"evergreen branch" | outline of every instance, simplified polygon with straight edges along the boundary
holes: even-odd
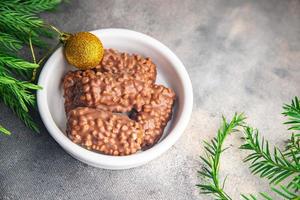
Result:
[[[252,194],[247,195],[243,194],[241,194],[241,197],[245,200],[258,200],[258,198]],[[262,192],[258,194],[264,199],[268,200],[272,200],[274,199],[270,196],[269,195],[269,194]]]
[[[9,9],[21,11],[21,12],[29,14],[34,13],[39,13],[43,11],[47,11],[54,10],[57,6],[59,4],[63,1],[61,0],[30,0],[24,1],[19,0],[15,1],[4,1],[0,3],[0,9],[4,10]]]
[[[274,187],[272,187],[272,191],[273,191],[278,195],[286,199],[291,200],[300,200],[300,196],[294,192],[290,191],[287,187],[281,185],[279,189],[278,189]]]
[[[29,32],[32,32],[32,40],[35,45],[43,47],[47,45],[46,44],[45,42],[39,38],[39,34],[42,33],[47,34],[48,30],[44,30],[43,25],[44,27],[44,24],[42,20],[34,15],[30,14],[25,14],[17,11],[11,10],[7,10],[1,11],[0,9],[0,29],[2,32],[6,32],[7,34],[11,34],[13,35],[22,41],[26,43],[28,42],[28,36]]]
[[[295,136],[296,135],[292,134],[291,138],[288,140],[284,154],[284,155],[288,157],[295,158],[291,161],[295,161],[297,165],[298,163],[299,165],[300,157],[300,138]]]
[[[269,194],[262,192],[258,193],[265,199],[268,200],[272,200],[272,197],[269,196]]]
[[[22,47],[22,42],[14,37],[12,35],[0,32],[0,48],[6,51],[8,50],[9,51],[17,51],[21,49]]]
[[[1,28],[5,27],[5,26],[9,28],[11,30],[15,30],[19,32],[26,32],[31,28],[37,28],[42,27],[43,23],[43,21],[37,17],[31,14],[25,14],[18,11],[10,10],[3,10],[1,11],[0,12],[0,18]]]
[[[4,74],[1,74],[0,79],[0,92],[2,95],[0,97],[6,105],[10,107],[27,126],[36,131],[38,131],[37,127],[30,116],[28,112],[29,111],[28,106],[34,106],[35,104],[35,95],[32,94],[30,90],[37,90],[42,88],[38,86],[28,82],[20,81],[17,80]]]
[[[37,68],[38,64],[31,63],[11,55],[8,53],[16,52],[22,48],[23,44],[28,44],[29,33],[31,33],[31,38],[32,44],[41,47],[46,47],[47,45],[40,36],[44,36],[49,37],[53,36],[53,30],[50,31],[45,25],[42,19],[36,16],[37,13],[47,10],[51,10],[64,0],[1,0],[0,3],[0,99],[17,114],[20,119],[29,127],[36,131],[38,131],[37,127],[28,113],[30,107],[35,106],[35,97],[33,90],[41,89],[40,87],[31,83],[17,80],[12,75],[20,75],[27,78],[31,75],[33,69]],[[0,126],[0,132],[7,134],[9,133],[4,127]]]
[[[293,178],[287,186],[287,188],[291,189],[290,188],[294,190],[295,192],[299,191],[300,187],[300,175],[297,175],[297,176]]]
[[[275,185],[280,183],[285,180],[286,185],[281,185],[278,187],[271,186],[272,191],[281,198],[289,200],[300,200],[300,195],[297,193],[300,188],[300,139],[299,135],[292,134],[292,135],[286,146],[286,150],[282,152],[275,146],[273,151],[270,151],[269,142],[259,137],[259,131],[243,124],[244,130],[244,135],[245,143],[240,148],[251,152],[244,160],[244,162],[250,162],[250,168],[253,174],[259,174],[260,177],[268,179],[270,183]],[[224,137],[220,137],[220,132],[218,132],[217,138],[214,138],[211,143],[205,142],[205,151],[207,158],[200,157],[204,164],[202,171],[197,172],[201,175],[211,180],[208,184],[202,184],[197,186],[200,187],[202,193],[209,194],[213,194],[217,199],[228,200],[232,199],[223,191],[224,183],[221,189],[219,182],[218,171],[220,156],[222,151],[222,141],[224,141]],[[289,121],[285,124],[294,124],[289,129],[298,130],[300,115],[299,116],[300,110],[299,101],[296,96],[291,105],[284,105],[285,112],[283,114],[289,117]],[[258,198],[252,194],[246,195],[242,194],[241,197],[246,200],[257,200]],[[268,200],[274,200],[269,194],[261,192],[259,197]],[[222,130],[223,124],[222,127],[218,130]]]
[[[16,73],[19,75],[20,75],[25,78],[28,78],[29,74],[28,72],[31,72],[32,69],[35,69],[39,67],[39,65],[37,64],[31,63],[19,58],[17,58],[13,56],[7,55],[3,53],[0,52],[0,68],[2,65],[5,69],[6,67],[6,72],[9,72],[9,74],[13,74]]]
[[[43,27],[36,29],[32,29],[35,30],[37,34],[42,36],[50,38],[54,38],[55,34],[56,35],[52,30],[48,30],[48,28],[46,28],[45,24]]]
[[[0,65],[0,76],[2,76],[1,74],[2,72],[7,75],[14,77],[17,76],[17,77],[24,78],[25,80],[29,80],[27,79],[29,78],[31,74],[31,70],[17,70],[13,68],[8,67],[3,65]]]
[[[272,191],[277,195],[285,200],[300,200],[300,196],[294,192],[289,190],[288,188],[282,185],[278,188],[274,187],[271,187]],[[241,197],[245,200],[258,200],[258,198],[252,194],[246,195],[242,194]],[[260,192],[262,193],[259,193],[260,197],[267,200],[273,200],[273,199],[269,194]]]
[[[260,141],[258,131],[250,127],[245,127],[244,131],[245,137],[245,143],[239,148],[253,152],[247,156],[244,160],[244,162],[251,162],[250,167],[253,174],[259,174],[263,178],[267,178],[270,182],[270,184],[275,184],[275,185],[288,178],[288,177],[292,177],[296,175],[299,175],[300,171],[300,165],[298,165],[298,161],[294,159],[294,162],[290,162],[287,156],[284,155],[278,148],[274,147],[273,156],[269,148],[269,143],[262,138],[262,141]]]
[[[6,96],[12,100],[13,98],[10,97],[18,98],[19,104],[22,108],[24,111],[28,112],[28,109],[27,104],[33,106],[35,102],[35,96],[28,90],[32,89],[36,90],[40,89],[39,87],[31,83],[20,81],[8,76],[0,76],[0,87],[7,88],[10,90],[10,94],[9,94],[3,95],[3,99],[5,95]],[[4,93],[2,94],[5,94],[5,91],[1,91]]]
[[[28,44],[28,36],[31,31],[32,33],[32,42],[35,46],[43,48],[45,48],[49,45],[46,42],[39,38],[38,33],[36,33],[33,29],[29,30],[27,30],[29,31],[23,34],[21,34],[17,36],[18,38],[19,39],[26,44]]]
[[[6,105],[10,107],[19,118],[20,119],[24,122],[25,125],[34,131],[38,133],[39,131],[38,127],[28,112],[29,111],[24,111],[18,104],[18,103],[17,99],[10,100],[10,98],[4,97],[3,96],[3,100]],[[5,88],[0,89],[0,91],[6,91],[4,92],[9,93],[9,89]]]
[[[241,197],[246,200],[257,200],[257,199],[254,195],[250,194],[249,196],[242,194]]]
[[[300,102],[298,98],[299,97],[295,97],[292,101],[291,105],[287,104],[286,103],[283,107],[284,111],[282,114],[286,116],[288,116],[288,121],[284,123],[290,125],[289,130],[294,130],[299,131],[300,129]],[[300,135],[295,135],[298,136]]]
[[[217,199],[228,200],[232,199],[225,193],[224,188],[225,179],[221,187],[219,180],[219,172],[220,158],[221,154],[224,150],[223,147],[223,143],[225,139],[230,133],[235,132],[237,127],[243,125],[245,118],[243,114],[235,114],[232,120],[228,123],[224,117],[223,118],[222,124],[217,133],[217,137],[213,139],[209,142],[205,142],[204,146],[206,154],[206,158],[200,157],[204,164],[202,170],[198,172],[198,174],[209,179],[209,183],[201,183],[196,186],[200,188],[200,192],[204,194],[209,194],[213,195]]]
[[[32,70],[37,68],[40,66],[37,64],[31,63],[19,58],[17,58],[13,56],[7,55],[3,53],[0,52],[0,68],[1,68],[8,74],[12,75],[16,74],[26,79],[27,79],[31,76]]]
[[[1,18],[1,23],[7,22],[9,23],[5,25],[9,26],[11,29],[15,29],[21,31],[25,30],[21,28],[23,28],[24,27],[12,26],[15,25],[21,25],[25,27],[27,26],[28,27],[36,28],[40,27],[44,24],[43,21],[34,15],[30,14],[25,14],[18,11],[12,10],[2,10],[1,12],[0,10],[1,15],[0,20]]]
[[[6,129],[2,126],[0,124],[0,133],[2,133],[6,135],[10,135],[12,133]]]

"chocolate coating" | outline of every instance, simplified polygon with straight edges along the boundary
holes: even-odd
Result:
[[[68,72],[64,79],[63,85],[64,85],[65,108],[67,112],[79,106],[84,107],[98,108],[115,112],[129,112],[133,108],[140,111],[142,106],[149,101],[151,94],[151,88],[144,82],[135,79],[127,74],[114,74],[106,72],[96,72],[92,70],[88,70],[84,71],[80,71]]]
[[[105,72],[107,72],[115,74],[123,74],[125,73],[132,77],[136,80],[147,83],[149,85],[151,85],[155,83],[157,71],[156,70],[156,66],[152,61],[150,58],[145,58],[139,55],[135,54],[123,53],[116,51],[118,50],[110,49],[105,49],[104,57],[103,58],[99,66],[96,67],[98,71]]]
[[[160,139],[165,128],[172,115],[172,109],[176,96],[173,90],[160,85],[155,85],[156,73],[156,67],[151,60],[134,54],[120,53],[114,49],[105,50],[104,58],[98,67],[94,70],[81,70],[68,72],[65,76],[63,82],[65,102],[65,109],[68,117],[67,128],[67,135],[72,141],[89,149],[110,155],[128,155],[136,152],[141,149],[145,150],[153,146]],[[129,117],[125,113],[130,112]]]
[[[142,144],[143,148],[148,148],[154,145],[160,138],[167,123],[170,119],[172,115],[172,109],[175,99],[175,95],[174,91],[161,85],[154,85],[152,88],[152,92],[150,102],[144,105],[141,112],[137,112],[136,118],[137,122],[143,127],[145,136]]]
[[[109,111],[104,111],[99,109],[95,109],[86,107],[79,107],[69,112],[68,117],[67,128],[67,132],[68,136],[74,143],[79,144],[89,149],[101,152],[105,154],[118,156],[119,155],[128,155],[136,152],[141,149],[141,145],[143,140],[143,131],[141,126],[136,122],[130,119],[124,115],[114,114]]]

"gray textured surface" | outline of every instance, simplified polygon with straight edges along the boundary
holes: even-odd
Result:
[[[142,167],[124,171],[112,171],[93,168],[79,162],[66,154],[49,135],[36,115],[36,119],[41,125],[41,135],[35,135],[29,130],[4,106],[0,103],[0,122],[14,133],[11,137],[0,136],[0,199],[116,199],[120,200],[131,199],[154,199],[158,200],[191,199],[211,199],[200,195],[194,185],[198,183],[196,172],[200,167],[198,156],[203,153],[201,141],[213,137],[218,127],[221,113],[230,118],[235,111],[244,111],[249,117],[248,121],[260,129],[262,133],[273,144],[282,145],[286,134],[285,127],[280,123],[283,119],[280,114],[282,104],[289,101],[295,95],[300,95],[300,1],[292,0],[261,0],[253,1],[231,0],[206,0],[124,1],[71,0],[70,5],[64,5],[55,13],[42,15],[46,20],[69,32],[111,27],[119,27],[131,29],[149,34],[167,45],[180,57],[187,68],[193,83],[195,99],[192,119],[183,136],[175,146],[159,158]],[[267,182],[251,176],[247,168],[243,166],[241,160],[244,154],[235,152],[242,141],[237,137],[232,136],[227,145],[233,145],[223,156],[221,172],[228,176],[226,189],[235,199],[239,199],[239,192],[256,192],[265,190]]]

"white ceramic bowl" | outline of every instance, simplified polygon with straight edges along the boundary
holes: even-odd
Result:
[[[122,29],[102,29],[91,32],[101,39],[105,48],[113,48],[125,52],[140,54],[144,56],[151,57],[154,62],[157,66],[158,73],[156,82],[172,88],[175,92],[177,96],[172,118],[165,129],[162,137],[158,143],[148,150],[139,152],[135,154],[127,156],[110,156],[88,150],[72,142],[65,134],[66,124],[66,118],[64,108],[64,102],[62,84],[62,78],[67,71],[76,69],[66,63],[64,57],[62,48],[57,49],[46,63],[40,75],[38,84],[44,88],[38,92],[37,97],[39,111],[42,119],[46,127],[52,136],[59,144],[64,149],[75,158],[85,163],[96,167],[108,169],[125,169],[140,166],[154,159],[159,156],[167,150],[179,139],[187,125],[192,111],[193,99],[192,85],[189,77],[182,63],[172,51],[160,42],[144,34],[133,31]]]

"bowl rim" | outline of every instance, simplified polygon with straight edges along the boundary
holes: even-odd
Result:
[[[172,66],[178,75],[183,87],[183,109],[178,121],[174,127],[164,139],[149,149],[136,154],[125,156],[111,156],[102,154],[88,150],[72,142],[57,126],[53,119],[49,109],[47,97],[47,89],[42,89],[37,92],[37,101],[39,113],[44,124],[48,131],[60,146],[70,154],[77,159],[92,166],[108,169],[126,169],[142,165],[156,158],[173,146],[183,133],[188,123],[192,113],[193,103],[193,93],[192,84],[188,74],[183,64],[177,56],[166,46],[157,40],[145,34],[127,29],[111,28],[107,29],[99,29],[90,32],[98,36],[101,35],[120,36],[133,38],[153,47],[158,50],[158,52],[170,62],[172,63]],[[45,64],[40,74],[38,83],[41,87],[46,88],[49,77],[49,71],[55,66],[50,64],[62,53],[62,47],[59,47],[50,57]]]

